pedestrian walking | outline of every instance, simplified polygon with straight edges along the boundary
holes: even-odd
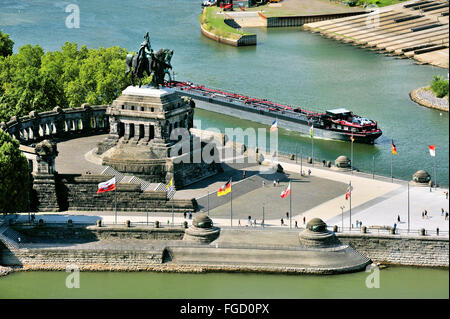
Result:
[[[289,219],[289,212],[286,212],[286,219]]]
[[[444,210],[445,209],[441,208],[441,216],[444,216]]]
[[[273,185],[275,188],[276,184],[276,180],[273,181]]]
[[[263,189],[265,186],[265,181],[263,179],[262,184]]]
[[[323,163],[323,167],[327,166],[326,165],[326,161],[324,160],[321,162]]]
[[[309,168],[308,170],[308,176],[312,175],[311,174],[311,170]]]
[[[445,215],[445,220],[448,220],[449,214],[446,210]]]
[[[241,223],[239,218],[238,222],[238,226],[241,226]]]
[[[183,215],[184,217],[185,220],[187,216],[186,210]]]
[[[285,225],[284,224],[284,221],[282,217],[280,221],[281,222],[281,226]]]
[[[189,215],[189,219],[192,219],[192,213],[190,211],[188,217]]]
[[[424,219],[424,211],[422,211],[422,219]]]
[[[400,224],[400,215],[398,215],[397,220]]]
[[[357,229],[359,226],[359,222],[360,221],[356,220],[356,225]]]
[[[437,227],[436,231],[436,235],[439,236],[439,227]]]
[[[303,224],[307,223],[306,222],[306,217],[304,215],[303,220]]]
[[[298,228],[298,224],[296,220],[295,221],[295,228]]]
[[[245,179],[246,175],[245,169],[243,172],[243,179]]]
[[[279,186],[279,182],[280,182],[278,178],[277,180],[277,186]]]
[[[424,213],[425,217],[426,218],[428,219],[427,211],[426,209]]]
[[[257,221],[255,217],[253,224],[255,228],[257,225]]]

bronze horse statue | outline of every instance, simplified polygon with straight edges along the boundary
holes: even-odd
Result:
[[[148,32],[144,38],[145,42],[141,43],[141,47],[137,53],[137,55],[131,54],[127,54],[126,61],[127,69],[125,73],[127,76],[130,72],[132,73],[131,78],[132,83],[134,86],[134,80],[137,79],[140,87],[142,82],[145,73],[148,76],[152,75],[151,85],[155,87],[164,86],[165,77],[168,75],[168,81],[172,81],[169,70],[172,69],[170,62],[173,55],[173,50],[165,49],[161,49],[155,52],[151,49]]]

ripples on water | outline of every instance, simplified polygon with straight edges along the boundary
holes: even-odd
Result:
[[[136,0],[127,4],[117,1],[35,1],[1,1],[0,6],[0,28],[11,35],[16,44],[15,49],[27,43],[38,44],[49,50],[59,49],[65,41],[72,41],[92,47],[119,45],[130,50],[137,50],[145,32],[149,30],[152,46],[156,49],[162,47],[174,49],[173,63],[177,78],[271,100],[322,111],[328,108],[345,107],[360,115],[377,120],[384,133],[375,145],[354,145],[354,167],[371,172],[374,155],[376,173],[390,176],[390,143],[393,138],[399,154],[394,159],[394,177],[409,179],[416,170],[425,169],[431,173],[433,164],[426,145],[436,144],[438,183],[448,186],[448,170],[449,162],[448,113],[428,109],[417,105],[409,99],[408,93],[412,90],[430,83],[433,75],[447,76],[447,70],[430,66],[416,66],[412,60],[400,60],[323,38],[317,35],[302,31],[298,28],[252,29],[258,36],[258,46],[237,48],[220,44],[205,38],[200,33],[197,19],[201,9],[198,0]],[[343,154],[350,156],[350,143],[316,140],[314,153],[320,159],[333,159]],[[310,154],[310,140],[293,132],[280,131],[280,152],[294,153],[297,145]],[[227,126],[260,126],[255,124],[206,112],[196,112],[196,118],[201,119],[206,127],[213,125],[221,129]],[[65,29],[65,5],[76,2],[80,7],[81,29]]]

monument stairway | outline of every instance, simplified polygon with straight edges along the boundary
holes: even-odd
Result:
[[[109,166],[107,166],[101,173],[101,175],[111,175],[115,176],[116,180],[116,183],[123,183],[140,184],[140,187],[141,191],[158,191],[165,190],[165,185],[162,183],[151,183],[140,178],[132,175],[125,175],[119,172],[113,168]]]
[[[20,248],[20,244],[21,243],[25,242],[26,238],[21,234],[16,231],[10,227],[5,223],[3,223],[0,227],[0,240],[7,248],[12,249],[16,249]],[[19,244],[19,239],[20,237],[20,242]]]

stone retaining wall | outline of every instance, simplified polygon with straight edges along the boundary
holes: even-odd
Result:
[[[37,190],[36,201],[33,205],[36,210],[41,211],[64,211],[68,210],[79,211],[114,211],[117,199],[117,211],[166,212],[171,212],[172,208],[172,200],[168,199],[165,191],[141,191],[140,184],[124,183],[117,183],[115,193],[114,191],[97,194],[98,184],[112,178],[112,176],[104,175],[56,174],[53,180],[48,176],[39,180],[39,190]],[[174,212],[196,211],[197,203],[195,199],[186,200],[184,199],[173,199]]]
[[[414,237],[410,236],[392,235],[356,234],[337,234],[340,241],[351,246],[359,252],[369,258],[373,261],[388,264],[441,267],[449,267],[449,239],[435,236],[420,236]]]
[[[449,101],[444,98],[439,98],[435,97],[431,90],[427,91],[426,89],[429,89],[429,87],[422,87],[424,88],[419,88],[412,91],[409,94],[412,101],[429,108],[433,108],[439,110],[449,112]]]
[[[215,35],[215,34],[209,31],[208,31],[201,26],[201,31],[203,35],[207,37],[220,43],[222,43],[234,46],[241,46],[256,45],[257,41],[257,39],[256,35],[243,35],[238,39],[233,39]]]
[[[75,225],[70,228],[67,224],[51,225],[44,225],[39,227],[34,227],[18,225],[12,225],[12,228],[21,233],[31,242],[36,241],[43,240],[56,242],[90,240],[88,241],[99,240],[122,239],[164,240],[182,240],[185,232],[185,228],[162,228],[140,227],[111,226],[103,227],[80,225]]]
[[[18,249],[11,251],[6,249],[2,251],[1,258],[2,264],[10,266],[16,266],[29,267],[27,266],[41,267],[47,265],[48,269],[55,269],[56,265],[65,267],[70,264],[81,265],[100,265],[101,267],[110,266],[125,266],[130,267],[141,266],[151,264],[161,264],[163,260],[163,253],[161,249],[133,250],[108,250],[56,249]]]

